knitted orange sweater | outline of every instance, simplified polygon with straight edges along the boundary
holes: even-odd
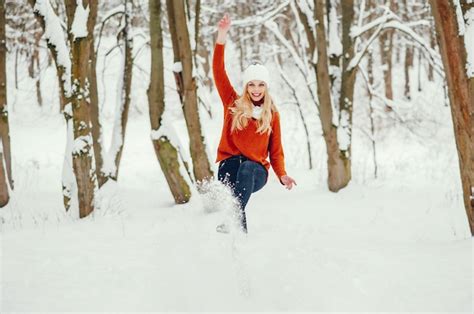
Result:
[[[263,135],[256,132],[258,126],[256,120],[251,119],[245,129],[231,132],[232,118],[232,114],[229,108],[234,106],[234,102],[238,97],[228,78],[225,68],[224,61],[224,52],[225,46],[222,44],[216,44],[213,57],[213,69],[214,81],[224,106],[224,123],[218,149],[216,162],[223,160],[236,155],[243,155],[253,161],[260,163],[268,170],[271,165],[279,179],[286,174],[284,160],[284,154],[281,139],[280,120],[278,112],[273,112],[271,124],[272,131],[269,135],[266,131]],[[266,159],[270,155],[270,162]]]

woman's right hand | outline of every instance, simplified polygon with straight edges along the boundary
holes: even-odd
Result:
[[[224,44],[226,40],[227,32],[229,31],[231,24],[231,20],[227,12],[224,15],[218,23],[218,30],[217,43],[222,44]]]
[[[219,32],[223,32],[227,33],[230,28],[231,22],[231,21],[230,17],[228,13],[225,13],[224,15],[218,23],[218,30]]]

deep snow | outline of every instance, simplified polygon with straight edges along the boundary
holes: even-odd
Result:
[[[148,55],[144,53],[136,59],[138,68],[134,74],[134,92],[118,183],[108,182],[98,197],[99,208],[87,219],[78,220],[73,212],[66,214],[62,206],[61,177],[66,139],[64,118],[57,112],[57,89],[53,71],[42,72],[44,108],[37,108],[32,81],[22,76],[19,91],[10,86],[9,101],[15,190],[8,205],[0,210],[1,242],[1,312],[32,311],[324,311],[473,312],[473,248],[462,201],[458,164],[449,110],[444,104],[442,83],[425,83],[423,91],[418,93],[414,82],[412,102],[397,102],[392,120],[376,110],[378,179],[374,179],[372,153],[368,135],[367,107],[361,85],[357,88],[353,132],[353,179],[349,186],[338,193],[330,193],[326,188],[325,149],[314,107],[308,99],[303,109],[310,129],[314,170],[308,170],[306,145],[298,113],[281,86],[276,85],[273,91],[282,115],[283,138],[289,174],[296,179],[298,187],[287,192],[272,174],[266,187],[251,198],[247,209],[249,236],[216,233],[215,228],[224,218],[227,206],[225,197],[201,199],[195,192],[190,204],[174,205],[152,148],[146,98]],[[110,143],[114,115],[118,58],[112,56],[105,64],[100,58],[98,73],[105,74],[100,83],[109,89],[101,94],[102,116],[106,143]],[[222,114],[217,95],[212,94],[213,119],[201,117],[213,160],[219,138]],[[168,99],[170,117],[177,119],[174,125],[185,146],[184,126],[176,99]],[[166,97],[176,95],[168,71]],[[399,79],[394,79],[395,91],[403,90]],[[231,72],[231,82],[238,82],[238,76]],[[232,49],[227,49],[227,57],[233,61]]]

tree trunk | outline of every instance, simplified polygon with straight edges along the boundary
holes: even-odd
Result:
[[[404,73],[405,80],[404,89],[404,95],[405,99],[410,100],[411,98],[411,94],[410,85],[411,87],[410,78],[410,71],[413,65],[413,48],[410,44],[405,41],[405,50]],[[409,17],[408,14],[409,10],[407,0],[403,0],[403,17],[404,21],[409,21]]]
[[[393,40],[393,36],[394,30],[390,29],[384,32],[379,35],[380,49],[382,68],[384,78],[385,88],[385,97],[388,99],[393,100],[392,75],[392,52],[393,46],[392,44]],[[388,111],[392,109],[389,107],[384,108]]]
[[[165,96],[164,87],[163,44],[161,22],[161,0],[149,0],[150,20],[150,36],[151,58],[151,70],[150,85],[148,90],[149,110],[151,127],[152,131],[160,131],[162,120],[162,116],[165,109],[164,96]],[[152,138],[153,146],[161,168],[164,174],[176,204],[187,203],[192,195],[188,184],[180,171],[177,148],[175,148],[166,134],[162,134],[159,138]]]
[[[93,157],[93,144],[90,123],[90,107],[87,101],[89,97],[89,85],[88,81],[90,50],[90,42],[92,38],[94,16],[97,12],[97,1],[83,0],[81,11],[88,6],[90,10],[87,22],[88,36],[80,35],[74,38],[75,34],[69,31],[72,61],[71,74],[72,90],[71,99],[73,118],[74,145],[72,154],[73,160],[73,165],[78,191],[79,212],[80,218],[88,216],[94,209],[95,173],[92,171],[93,167],[92,161]],[[76,2],[76,0],[66,0],[66,9],[68,17],[68,28],[70,31],[74,17],[74,13],[81,4]]]
[[[340,65],[341,55],[332,53],[329,56],[329,66],[333,69],[330,73],[330,85],[332,90],[334,90],[336,83],[336,79],[339,74],[335,69],[340,69]],[[327,14],[326,12],[328,22],[328,28],[329,28],[327,32],[331,39],[331,32],[338,31],[337,30],[332,30],[329,26],[332,22],[332,18],[337,20],[337,10],[336,3],[333,3],[334,0],[326,0]],[[331,13],[332,10],[334,13],[334,17]],[[317,10],[323,10],[322,8]],[[337,101],[334,98],[333,101]],[[332,44],[327,42],[325,43]],[[336,37],[339,38],[339,36]],[[337,94],[339,93],[334,93]]]
[[[435,31],[430,29],[430,46],[432,50],[436,49],[436,42]],[[428,80],[432,82],[434,81],[434,68],[432,63],[430,62],[429,61],[428,68]]]
[[[41,91],[40,67],[40,45],[41,33],[38,32],[34,34],[35,44],[33,47],[33,50],[30,62],[29,72],[30,78],[35,80],[36,93],[37,99],[37,104],[42,108],[43,102]]]
[[[63,64],[58,59],[58,54],[54,45],[47,39],[47,44],[52,57],[56,65],[57,78],[60,92],[60,110],[63,114],[66,122],[67,132],[67,136],[66,155],[71,155],[72,145],[71,141],[73,140],[71,123],[72,115],[72,111],[70,107],[70,97],[66,91],[66,81],[68,81],[66,74],[66,70]],[[72,162],[71,157],[65,156],[63,165],[62,184],[62,189],[64,208],[68,211],[71,204],[72,192],[76,190],[74,179],[74,172],[72,168]],[[35,11],[35,16],[44,30],[46,28],[44,16],[39,13],[40,12]],[[34,0],[28,0],[33,9],[35,7],[36,1]]]
[[[176,26],[177,22],[174,14],[175,8],[174,9],[175,0],[167,0],[166,3],[167,3],[168,21],[171,38],[173,51],[174,60],[174,64],[180,62],[180,47],[179,47],[177,31]],[[181,103],[183,103],[184,95],[183,82],[182,65],[180,70],[173,66],[173,73],[177,90]]]
[[[100,123],[99,110],[98,88],[97,83],[97,76],[96,69],[97,57],[94,44],[94,34],[91,32],[90,49],[90,60],[88,72],[88,77],[90,85],[90,116],[92,127],[92,132],[96,175],[99,189],[107,180],[106,176],[102,170],[104,161],[103,156],[104,144],[102,134],[102,127]],[[95,20],[93,22],[95,26],[96,15],[91,17]]]
[[[15,89],[18,90],[19,88],[18,71],[19,57],[20,53],[18,47],[15,52],[15,85]]]
[[[345,168],[338,142],[337,128],[333,123],[333,111],[331,97],[331,85],[333,81],[330,76],[329,71],[329,59],[327,49],[326,31],[324,23],[324,10],[326,6],[325,0],[314,0],[314,15],[316,22],[316,38],[315,38],[307,16],[301,9],[299,5],[296,5],[299,17],[302,21],[309,44],[307,51],[310,56],[308,59],[312,60],[315,49],[318,56],[316,64],[312,63],[313,68],[315,72],[317,84],[317,90],[319,105],[318,110],[324,138],[326,144],[327,154],[328,182],[328,187],[330,191],[337,192],[348,184],[350,179],[345,172]],[[339,60],[339,56],[334,56],[335,60]]]
[[[350,34],[350,30],[352,26],[354,17],[354,0],[347,0],[342,3],[342,44],[343,48],[342,59],[341,84],[339,104],[340,111],[338,135],[339,141],[339,147],[344,165],[344,177],[346,186],[351,179],[351,152],[352,130],[353,100],[356,73],[356,66],[352,70],[348,70],[349,63],[354,56],[354,44]]]
[[[465,207],[469,223],[471,233],[474,237],[474,123],[474,77],[468,78],[466,71],[466,50],[464,41],[464,37],[459,35],[459,31],[456,11],[452,0],[448,1],[444,0],[430,0],[431,7],[434,17],[438,41],[445,70],[449,93],[454,130],[459,159],[459,163]]]
[[[131,98],[131,91],[133,67],[133,59],[132,55],[133,45],[133,39],[130,33],[130,13],[128,10],[127,0],[125,0],[125,17],[124,15],[125,25],[120,36],[123,40],[124,46],[123,75],[123,80],[121,84],[122,88],[119,100],[119,110],[120,120],[116,120],[115,122],[112,139],[113,141],[112,148],[114,156],[115,169],[114,173],[110,174],[110,178],[114,180],[118,179],[119,168],[124,145],[126,129]]]
[[[405,63],[404,70],[405,80],[404,95],[407,100],[411,100],[411,94],[410,85],[411,87],[410,80],[410,71],[413,65],[413,48],[411,47],[406,47],[405,52]]]
[[[5,11],[5,0],[0,0],[0,116],[0,139],[1,143],[0,152],[0,207],[4,207],[8,203],[9,199],[8,182],[10,186],[13,190],[13,183],[11,167],[11,153],[9,129],[7,102],[7,86],[6,63],[6,55],[7,51],[5,30],[6,26]]]
[[[189,136],[190,144],[190,151],[193,164],[193,171],[196,182],[200,182],[212,178],[213,174],[211,170],[204,143],[204,138],[202,134],[199,116],[197,97],[197,86],[192,72],[193,66],[192,59],[193,61],[192,51],[190,45],[190,41],[185,12],[184,0],[173,2],[172,12],[169,11],[169,15],[174,15],[174,19],[176,30],[177,40],[173,40],[173,44],[178,44],[179,54],[179,59],[182,65],[182,70],[184,97],[183,109]]]

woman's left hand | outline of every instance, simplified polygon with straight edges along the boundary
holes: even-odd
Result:
[[[286,189],[291,190],[294,184],[295,186],[297,185],[295,180],[289,176],[287,175],[285,175],[280,178],[280,179],[283,184],[284,184]]]

